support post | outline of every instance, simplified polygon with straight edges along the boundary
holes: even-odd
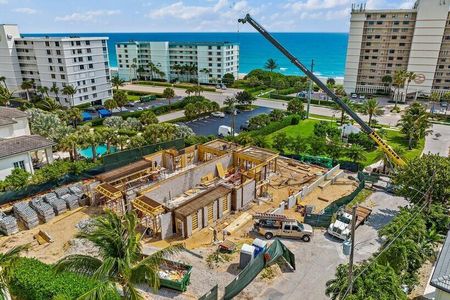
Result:
[[[349,288],[349,294],[353,293],[352,292],[353,269],[354,249],[355,233],[356,219],[357,215],[356,214],[357,207],[355,204],[352,209],[352,213],[351,232],[351,249],[349,261],[349,270],[348,279],[349,285],[348,290]]]

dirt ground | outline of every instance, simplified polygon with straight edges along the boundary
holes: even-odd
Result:
[[[75,237],[75,235],[79,230],[75,227],[81,220],[90,218],[100,213],[101,209],[97,207],[81,207],[75,210],[67,212],[59,216],[57,216],[49,222],[38,226],[30,230],[23,230],[12,236],[6,236],[0,237],[0,252],[4,252],[16,246],[30,243],[30,249],[23,255],[29,257],[34,257],[46,263],[54,263],[63,256],[68,246],[68,242]],[[53,240],[53,242],[41,245],[38,244],[34,237],[40,230],[45,231]]]

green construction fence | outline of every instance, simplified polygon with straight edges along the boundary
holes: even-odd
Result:
[[[346,205],[352,201],[360,192],[365,186],[365,177],[360,171],[358,174],[358,178],[360,182],[357,188],[352,193],[337,200],[332,203],[325,208],[320,214],[308,213],[305,214],[304,222],[312,226],[317,227],[325,227],[325,228],[329,226],[332,220],[334,214],[342,207]]]

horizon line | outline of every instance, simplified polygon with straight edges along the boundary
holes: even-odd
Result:
[[[111,31],[97,32],[91,31],[93,32],[26,32],[20,34],[86,34],[109,33],[140,33],[163,34],[175,34],[184,33],[207,34],[217,33],[221,34],[223,33],[236,34],[260,34],[257,32],[233,32],[219,31],[215,32],[211,31],[212,32],[189,31],[179,31],[181,32],[173,31],[164,32],[160,31],[156,32],[146,31],[135,31],[137,32],[129,31]],[[280,31],[282,32],[276,31],[270,32],[275,34],[284,33],[326,33],[343,34],[347,34],[350,32],[342,32],[336,31],[338,32],[328,31]]]

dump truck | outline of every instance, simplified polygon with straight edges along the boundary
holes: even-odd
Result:
[[[310,225],[301,223],[294,219],[288,219],[285,215],[273,214],[263,214],[259,213],[252,216],[255,220],[254,226],[254,230],[269,240],[276,236],[281,237],[294,238],[301,239],[306,242],[310,241],[313,234],[313,229]]]
[[[327,231],[329,234],[342,240],[348,240],[351,235],[352,209],[340,209],[337,213],[335,222],[329,225]],[[356,213],[355,229],[357,228],[367,220],[373,210],[364,206],[357,206]]]

